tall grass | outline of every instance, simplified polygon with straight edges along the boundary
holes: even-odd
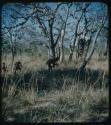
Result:
[[[100,122],[107,119],[109,114],[108,115],[109,109],[108,111],[109,106],[108,89],[108,79],[105,71],[101,73],[101,72],[98,67],[98,71],[93,71],[93,65],[90,69],[92,68],[92,70],[86,70],[82,73],[75,69],[74,63],[70,64],[66,61],[54,70],[53,72],[49,73],[47,69],[46,68],[45,63],[43,63],[42,59],[39,59],[32,62],[28,57],[26,61],[25,59],[22,71],[16,75],[12,74],[8,74],[5,76],[2,88],[2,114],[4,118],[5,121],[26,122],[38,122],[36,123],[43,122],[97,122],[95,121]],[[102,63],[104,62],[99,62]]]

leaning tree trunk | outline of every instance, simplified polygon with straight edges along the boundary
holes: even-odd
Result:
[[[69,14],[69,6],[67,10],[67,15],[63,25],[63,27],[61,31],[60,44],[60,63],[62,63],[64,59],[64,47],[63,46],[65,33],[66,27],[67,22]]]
[[[65,29],[63,29],[61,30],[61,34],[60,47],[60,63],[62,63],[64,58],[64,54],[63,45],[65,32]]]
[[[71,48],[69,56],[69,60],[71,61],[73,56],[75,45],[76,41],[79,42],[77,41],[78,31],[77,33],[79,26],[79,24],[81,20],[84,13],[86,13],[86,11],[87,7],[91,4],[85,4],[84,2],[83,7],[84,5],[84,9],[80,10],[82,11],[80,16],[78,20],[77,19],[77,23],[75,29],[75,37],[73,41],[73,50],[71,46]]]
[[[98,30],[93,41],[92,46],[90,50],[89,55],[88,54],[84,61],[80,68],[80,69],[84,69],[87,63],[88,63],[92,56],[94,52],[96,42],[102,28],[104,26],[105,20],[104,21],[101,26]]]
[[[75,30],[75,37],[74,38],[72,47],[74,47],[70,50],[69,59],[71,62],[72,60],[73,54],[74,52],[75,44],[77,40],[78,33],[77,33],[79,25],[80,22],[84,12],[82,10],[82,13],[80,17],[77,22]]]

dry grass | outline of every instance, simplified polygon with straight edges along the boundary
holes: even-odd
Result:
[[[47,68],[45,65],[45,61],[41,61],[43,60],[38,58],[32,61],[32,57],[30,58],[24,55],[23,62],[23,68],[22,72],[17,75],[14,75],[10,73],[5,77],[5,81],[2,87],[2,114],[5,121],[27,122],[31,122],[31,123],[35,122],[39,123],[40,122],[96,122],[100,122],[107,119],[109,114],[108,113],[109,104],[108,91],[108,87],[107,83],[108,79],[106,73],[108,69],[107,61],[97,61],[97,58],[93,58],[88,65],[87,68],[90,67],[91,71],[85,71],[82,75],[75,70],[76,66],[74,62],[70,63],[66,61],[58,67],[51,73],[48,73]],[[104,71],[104,73],[100,73],[100,69]],[[95,78],[95,73],[99,75]],[[95,68],[97,71],[93,71]],[[10,63],[8,66],[10,67]]]
[[[88,65],[86,66],[89,68],[98,70],[96,69],[101,70],[102,70],[106,72],[108,75],[109,63],[108,65],[108,60],[100,60],[99,62],[97,55],[93,55],[93,56]]]

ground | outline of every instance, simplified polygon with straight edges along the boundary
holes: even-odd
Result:
[[[26,122],[38,122],[36,123],[43,122],[102,122],[108,118],[109,107],[108,102],[109,104],[109,99],[108,95],[109,91],[108,84],[108,60],[100,60],[99,62],[95,54],[84,71],[79,71],[78,68],[80,62],[76,62],[74,58],[72,62],[67,61],[68,56],[65,57],[65,61],[57,67],[50,73],[48,71],[46,64],[45,65],[46,60],[45,58],[33,57],[29,57],[25,55],[22,55],[23,70],[15,75],[11,73],[10,66],[11,61],[9,56],[7,60],[3,59],[7,62],[9,69],[8,73],[2,77],[4,83],[2,87],[2,114],[5,121]],[[16,60],[19,58],[17,56]]]

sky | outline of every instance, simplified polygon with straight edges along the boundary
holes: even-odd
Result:
[[[10,13],[11,14],[12,13],[11,8],[14,8],[15,6],[15,4],[11,3],[12,4],[7,4],[3,6],[2,11],[2,28],[4,23],[6,27],[7,26],[9,26],[12,25],[10,24],[15,25],[16,22],[11,23]],[[88,8],[91,9],[93,10],[93,12],[92,14],[102,13],[101,14],[107,13],[107,6],[106,4],[106,9],[101,10],[101,8],[104,4],[105,3],[93,2],[92,2],[91,6]],[[49,3],[47,2],[46,4],[53,9],[57,6],[54,5],[56,5],[55,1],[54,3],[49,2],[51,3]],[[32,29],[37,32],[40,30],[37,25],[36,22],[36,20],[34,25],[33,23],[33,28]],[[73,22],[75,21],[71,18],[67,21],[72,22]],[[29,21],[27,22],[27,26],[28,24],[31,25],[32,23],[33,22]],[[73,6],[70,11],[72,11],[72,13],[75,9]],[[72,29],[69,28],[69,29],[66,30],[72,30],[73,28],[74,30],[74,24],[72,28]],[[90,16],[91,13],[88,14],[90,15],[86,14],[88,15],[86,16]],[[26,35],[27,39],[29,36]],[[66,14],[62,12],[60,12],[63,14]],[[69,37],[71,35],[69,32]],[[83,2],[78,2],[81,3]]]
[[[11,3],[7,4],[3,4],[5,5],[2,7],[2,19],[6,21],[4,22],[8,25],[10,22],[10,16],[9,16],[11,12],[11,7],[14,7],[15,5],[15,3]],[[104,5],[106,6],[106,10],[104,10],[101,11],[101,7],[103,5],[105,4],[104,3],[98,2],[92,2],[91,6],[89,8],[93,10],[93,13],[95,10],[95,13],[99,12],[100,13],[100,10],[101,12],[101,13],[104,13],[106,11],[107,14],[107,5]],[[50,7],[54,9],[56,7],[56,3],[54,2],[55,3],[48,2],[50,3],[46,2],[46,4]],[[70,9],[72,10],[73,12],[75,8],[74,7]],[[81,3],[83,2],[79,2],[77,3]]]

